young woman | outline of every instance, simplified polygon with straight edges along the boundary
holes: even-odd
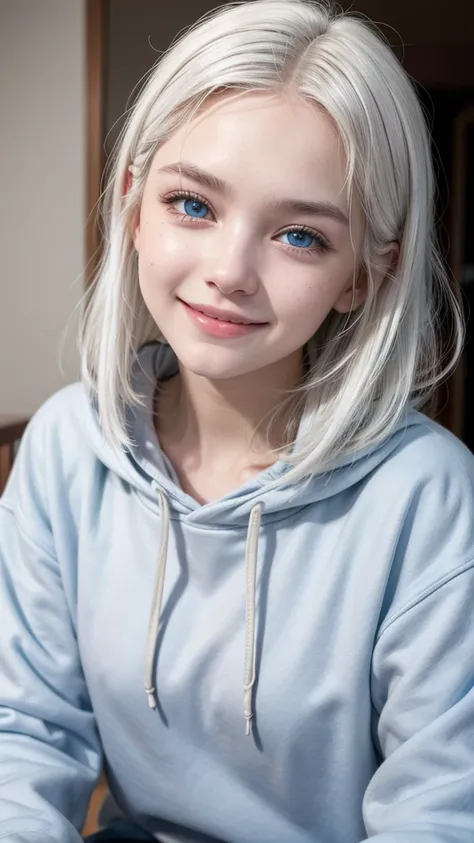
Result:
[[[118,148],[108,194],[104,255],[81,331],[82,382],[62,390],[39,408],[28,428],[0,507],[2,667],[0,685],[0,832],[7,843],[78,843],[88,801],[104,761],[113,800],[104,814],[110,826],[95,839],[157,840],[166,843],[352,843],[473,843],[474,832],[474,461],[460,442],[416,409],[457,361],[461,340],[461,319],[434,242],[433,177],[427,128],[413,87],[390,49],[366,22],[305,0],[258,0],[224,6],[187,31],[158,63],[134,107]],[[452,327],[450,353],[440,352],[441,313]]]

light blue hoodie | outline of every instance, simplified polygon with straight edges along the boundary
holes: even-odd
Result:
[[[269,480],[286,469],[280,462],[214,503],[200,505],[175,484],[152,429],[151,402],[154,379],[174,372],[172,354],[159,344],[143,348],[134,378],[148,407],[128,414],[137,446],[133,454],[117,454],[103,441],[94,409],[80,383],[63,389],[44,404],[29,425],[0,506],[1,673],[0,678],[0,838],[3,843],[78,843],[90,793],[100,773],[103,747],[109,784],[119,809],[162,841],[246,843],[356,843],[372,835],[375,843],[474,843],[474,459],[458,440],[417,412],[409,411],[397,431],[378,448],[347,461],[327,476],[315,476],[310,485],[267,490]]]

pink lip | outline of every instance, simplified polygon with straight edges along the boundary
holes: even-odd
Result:
[[[197,306],[192,306],[181,300],[180,300],[184,308],[191,319],[196,324],[205,332],[213,336],[226,338],[235,337],[240,337],[263,327],[269,323],[255,323],[245,324],[226,321],[225,317],[231,316],[238,319],[238,316],[225,311],[220,311],[210,306],[206,306],[206,314],[197,308]],[[212,313],[216,314],[214,317]]]

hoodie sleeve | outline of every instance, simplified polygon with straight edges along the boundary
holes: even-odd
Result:
[[[58,483],[49,443],[55,434],[48,427],[48,410],[38,412],[27,428],[0,506],[0,840],[5,843],[78,843],[90,796],[100,774],[101,760],[100,744],[80,662],[70,603],[66,596],[49,513],[49,494],[53,483]],[[66,497],[65,488],[57,497]]]
[[[364,801],[364,820],[369,838],[380,843],[473,843],[474,835],[474,563],[470,561],[457,567],[388,619],[381,629],[373,654],[372,697],[375,710],[374,740],[383,760],[367,789]]]

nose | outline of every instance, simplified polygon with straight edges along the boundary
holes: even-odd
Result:
[[[257,292],[259,285],[259,277],[257,267],[257,245],[250,232],[246,233],[234,225],[219,230],[209,243],[209,255],[205,271],[205,283],[209,286],[215,286],[223,294],[241,293],[245,295],[252,295]]]

